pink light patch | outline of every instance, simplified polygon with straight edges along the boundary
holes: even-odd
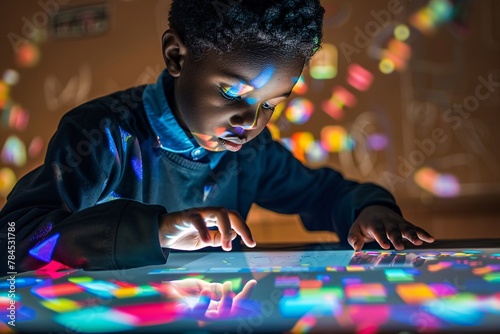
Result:
[[[351,86],[361,91],[365,91],[369,89],[373,81],[373,74],[361,66],[357,64],[352,64],[347,68],[348,72],[347,81]]]
[[[40,154],[42,150],[43,146],[43,141],[42,137],[38,136],[34,138],[33,138],[28,148],[28,156],[33,159],[38,157]]]
[[[179,312],[178,303],[174,302],[158,302],[154,303],[133,305],[118,306],[114,308],[117,311],[124,313],[133,317],[133,323],[138,326],[147,326],[158,325],[172,322],[178,319],[182,314]]]
[[[456,287],[450,284],[446,283],[432,283],[434,284],[430,284],[430,287],[433,292],[440,298],[444,297],[453,296],[457,294],[457,290]]]
[[[69,295],[82,293],[85,290],[79,286],[75,284],[67,282],[69,283],[58,284],[39,287],[33,289],[33,293],[43,298],[54,298]]]
[[[345,88],[341,86],[336,86],[332,92],[332,97],[328,100],[323,102],[322,106],[324,111],[333,118],[337,120],[343,118],[343,110],[344,106],[350,107],[354,107],[357,103],[357,98]]]

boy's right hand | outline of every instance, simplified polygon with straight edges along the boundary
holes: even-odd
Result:
[[[163,214],[159,220],[159,237],[161,247],[182,250],[195,250],[209,246],[215,247],[221,246],[223,250],[227,251],[231,250],[232,246],[231,242],[237,235],[241,236],[244,243],[249,247],[254,247],[256,244],[252,236],[249,228],[240,215],[235,211],[228,210],[220,207],[206,207],[204,208],[194,208],[173,213]],[[208,230],[212,226],[217,226],[218,230]]]

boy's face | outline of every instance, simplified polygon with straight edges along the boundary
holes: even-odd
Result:
[[[272,116],[273,109],[290,95],[291,91],[302,71],[304,63],[298,60],[292,61],[277,57],[239,52],[227,53],[221,58],[209,53],[197,62],[187,54],[182,64],[182,68],[176,76],[174,87],[175,113],[184,129],[189,131],[200,145],[209,151],[218,151],[229,150],[234,152],[239,150],[243,144],[255,138],[264,128]]]

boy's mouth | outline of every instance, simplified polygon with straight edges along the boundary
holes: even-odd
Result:
[[[244,143],[245,143],[245,140],[236,137],[232,138],[220,138],[219,136],[218,140],[222,145],[223,146],[230,151],[235,152],[239,151]]]

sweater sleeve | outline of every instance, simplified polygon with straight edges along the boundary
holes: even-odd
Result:
[[[5,207],[0,211],[1,261],[1,272],[35,270],[55,261],[69,267],[93,270],[126,268],[165,263],[166,259],[159,242],[158,233],[158,220],[160,215],[166,212],[165,207],[140,203],[131,199],[118,199],[98,204],[101,200],[110,194],[122,175],[120,162],[123,158],[119,129],[115,128],[112,117],[89,121],[90,108],[81,112],[66,114],[49,144],[43,165],[21,178],[9,195]],[[15,256],[7,250],[7,240],[15,240]],[[9,255],[15,265],[15,269],[7,267]]]
[[[388,206],[400,214],[402,214],[392,195],[382,187],[371,183],[360,183],[346,179],[337,171],[330,168],[311,169],[305,166],[298,160],[285,148],[277,142],[270,140],[270,134],[267,132],[257,145],[265,145],[265,149],[260,148],[264,157],[259,180],[257,204],[263,207],[277,212],[289,214],[299,214],[304,225],[309,230],[327,230],[336,232],[342,242],[346,242],[348,231],[361,210],[367,206],[376,204]]]

